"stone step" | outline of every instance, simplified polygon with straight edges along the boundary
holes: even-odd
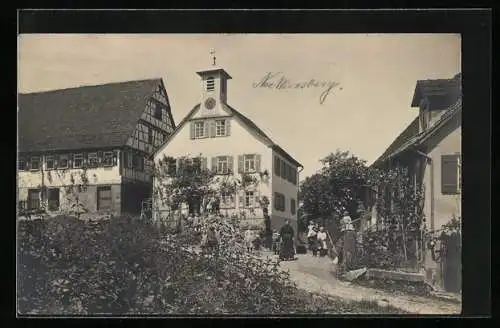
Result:
[[[425,282],[425,275],[422,273],[414,273],[398,271],[385,270],[381,269],[368,269],[366,273],[366,278],[369,279],[375,278],[376,279],[386,279],[397,280],[417,282]]]

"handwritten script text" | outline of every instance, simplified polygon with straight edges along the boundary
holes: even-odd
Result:
[[[265,88],[282,90],[285,89],[293,89],[316,88],[324,88],[323,92],[320,95],[320,104],[323,104],[327,97],[332,91],[332,90],[341,84],[338,82],[326,80],[327,81],[322,81],[314,79],[311,79],[307,81],[292,81],[285,76],[282,72],[269,72],[258,82],[253,84],[253,88]],[[343,90],[340,87],[339,90]]]

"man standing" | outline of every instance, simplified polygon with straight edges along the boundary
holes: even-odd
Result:
[[[280,260],[293,260],[295,254],[294,253],[293,241],[294,235],[294,231],[292,227],[290,225],[290,221],[291,220],[287,219],[285,221],[285,225],[281,228],[280,233],[282,243],[279,258],[280,256]]]

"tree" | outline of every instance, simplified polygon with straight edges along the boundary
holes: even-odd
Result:
[[[303,182],[300,187],[299,197],[303,202],[303,208],[304,212],[314,217],[330,218],[332,215],[340,217],[343,213],[345,209],[350,215],[354,219],[360,216],[360,205],[364,200],[364,188],[374,183],[378,171],[367,166],[365,161],[360,159],[346,151],[344,152],[337,150],[336,153],[332,153],[319,161],[324,165],[318,172],[307,178]]]

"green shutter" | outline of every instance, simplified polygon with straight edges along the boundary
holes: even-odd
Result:
[[[212,157],[211,160],[211,164],[212,170],[215,174],[217,171],[217,157]]]
[[[238,173],[243,173],[244,171],[244,155],[238,155]]]
[[[277,156],[275,156],[275,162],[274,160],[275,170],[275,174],[280,177],[281,177],[281,162],[279,157]]]
[[[261,156],[260,154],[256,154],[255,157],[255,168],[257,172],[260,172],[261,170]]]
[[[227,156],[228,160],[228,173],[233,173],[234,171],[234,165],[233,156]]]
[[[441,160],[441,190],[442,194],[456,194],[458,190],[458,155],[442,155]]]
[[[209,135],[209,123],[210,122],[206,121],[204,123],[204,138],[207,138]]]
[[[207,169],[207,158],[205,157],[201,157],[201,170],[203,171]]]
[[[210,138],[215,137],[216,133],[216,127],[215,120],[211,120],[209,121],[210,127]]]
[[[225,123],[226,125],[226,136],[230,136],[231,132],[231,121],[230,119],[226,119]]]
[[[190,139],[194,139],[195,137],[195,126],[194,122],[190,122]]]

